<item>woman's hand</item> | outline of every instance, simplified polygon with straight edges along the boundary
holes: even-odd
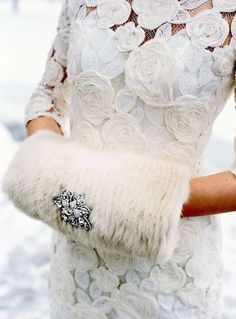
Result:
[[[193,178],[190,182],[190,195],[187,201],[184,203],[182,211],[183,212],[182,217],[191,217],[209,215],[228,212],[236,211],[236,176],[232,173],[230,171],[226,171],[206,176],[202,176]]]
[[[60,127],[56,121],[52,118],[50,118],[45,116],[41,116],[37,118],[29,121],[28,122],[26,126],[27,136],[29,136],[39,130],[44,129],[50,130],[60,135],[64,135],[63,134],[60,128]]]

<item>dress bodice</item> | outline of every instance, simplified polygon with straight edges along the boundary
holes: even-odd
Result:
[[[48,66],[42,82],[51,91],[54,117],[61,121],[69,120],[67,127],[73,139],[96,148],[122,148],[151,153],[155,155],[176,157],[194,162],[199,159],[209,139],[214,121],[226,103],[232,91],[234,80],[233,76],[236,53],[236,29],[235,4],[231,1],[218,0],[210,1],[199,0],[191,1],[170,0],[166,1],[116,0],[79,0],[65,2],[59,21],[58,34],[49,55]],[[32,100],[26,114],[32,116]],[[62,119],[66,112],[71,114]]]

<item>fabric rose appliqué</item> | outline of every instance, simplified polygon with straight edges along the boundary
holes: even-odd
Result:
[[[164,23],[169,21],[176,16],[180,9],[180,3],[176,0],[133,0],[132,6],[134,11],[138,16],[138,22],[141,27],[152,30],[158,27]]]
[[[82,38],[84,38],[84,42],[81,49],[75,48],[74,54],[78,56],[78,52],[82,51],[81,52],[81,57],[76,59],[77,68],[78,72],[83,71],[88,71],[92,70],[106,76],[110,79],[112,79],[123,73],[125,63],[127,54],[118,50],[117,44],[118,40],[116,36],[114,31],[109,28],[107,29],[103,29],[99,28],[95,9],[83,20],[83,31]]]
[[[133,21],[129,21],[131,22],[128,22],[123,26],[118,27],[115,32],[116,35],[118,39],[118,45],[117,43],[118,48],[121,52],[125,52],[134,50],[135,49],[143,42],[145,37],[145,33],[143,29],[139,26],[135,27],[135,25]]]
[[[141,132],[141,128],[136,120],[129,114],[119,114],[117,113],[107,120],[104,125],[102,129],[102,135],[106,144],[111,148],[134,149],[142,149],[145,145],[145,138]]]
[[[203,11],[196,15],[194,19],[186,24],[186,29],[187,33],[191,40],[193,45],[197,47],[207,48],[209,46],[214,47],[219,46],[223,44],[229,32],[229,26],[226,20],[222,18],[221,13],[217,12],[214,8],[212,9],[208,9]]]
[[[99,18],[98,25],[99,27],[104,29],[112,26],[116,24],[121,24],[127,21],[128,18],[131,12],[131,7],[127,0],[97,0],[98,5],[97,6],[97,14]]]
[[[214,63],[212,69],[215,74],[219,76],[224,76],[231,75],[233,71],[234,65],[234,63],[236,59],[236,49],[229,45],[227,45],[222,48],[215,48],[213,53],[212,54],[214,61]]]
[[[161,267],[157,266],[154,266],[151,271],[149,278],[142,279],[141,286],[144,290],[151,292],[169,293],[171,292],[179,289],[185,285],[186,281],[186,275],[183,269],[176,264],[175,262],[171,261],[169,261]]]
[[[154,107],[160,107],[164,104],[173,100],[173,87],[174,75],[176,74],[177,58],[173,50],[171,50],[163,39],[151,39],[129,54],[129,56],[125,64],[125,80],[128,87],[147,104]]]
[[[97,285],[102,291],[106,292],[110,292],[117,288],[119,284],[119,280],[117,276],[114,274],[113,274],[103,266],[100,266],[100,267],[92,271],[91,272],[91,277],[96,280]]]
[[[111,300],[112,306],[115,310],[119,318],[151,319],[157,318],[158,314],[159,306],[156,300],[152,295],[147,293],[135,285],[130,283],[124,283],[117,289],[112,293]]]
[[[88,248],[80,244],[79,246],[75,245],[74,245],[72,249],[72,253],[77,260],[76,269],[77,269],[82,272],[85,272],[90,270],[95,269],[98,267],[98,258],[96,253],[94,249],[90,248]]]
[[[192,96],[182,96],[177,98],[173,105],[167,108],[165,112],[165,120],[166,126],[169,132],[173,134],[177,140],[181,142],[188,143],[199,143],[201,138],[205,135],[208,130],[210,123],[209,116],[209,112],[206,105],[207,102],[199,99]]]
[[[193,278],[193,283],[194,281],[195,286],[201,289],[205,289],[211,286],[217,278],[222,277],[222,262],[219,258],[216,250],[213,245],[210,253],[209,248],[203,249],[197,254],[190,259],[187,263],[185,267],[186,272],[188,276]],[[201,262],[202,267],[198,267]]]
[[[101,140],[99,131],[95,128],[89,122],[85,121],[81,121],[81,122],[76,123],[71,131],[71,138],[76,141],[77,141],[86,146],[93,148],[101,149],[102,147],[102,142]]]
[[[102,252],[102,259],[103,259],[108,270],[117,275],[124,275],[134,264],[134,260],[132,257],[120,255],[116,253],[112,252]]]
[[[74,83],[77,90],[77,94],[80,111],[82,116],[94,125],[98,125],[102,123],[104,119],[110,117],[114,110],[114,106],[113,102],[114,98],[114,90],[112,85],[108,78],[97,72],[93,71],[85,71],[74,77]]]

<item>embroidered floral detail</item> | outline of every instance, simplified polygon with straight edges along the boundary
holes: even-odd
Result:
[[[134,50],[135,49],[143,42],[145,37],[145,33],[143,29],[139,26],[135,27],[135,25],[133,21],[129,21],[131,22],[128,22],[123,26],[118,27],[115,32],[116,35],[118,39],[118,48],[121,52],[125,52]]]
[[[91,277],[96,280],[96,283],[99,288],[103,291],[106,292],[110,292],[116,288],[118,287],[119,283],[118,277],[117,276],[113,274],[103,266],[100,266],[100,267],[92,271],[91,272]]]
[[[163,106],[167,102],[172,101],[173,97],[173,87],[172,87],[177,64],[176,57],[173,50],[169,49],[166,43],[163,39],[152,39],[142,45],[137,49],[131,52],[125,64],[125,81],[130,90],[136,93],[145,103],[154,107]],[[170,78],[169,74],[173,76]]]
[[[98,258],[96,253],[94,249],[85,247],[81,244],[75,244],[73,250],[74,248],[74,253],[77,259],[77,265],[76,269],[77,269],[82,272],[83,272],[95,269],[98,267]]]
[[[183,303],[189,306],[200,306],[204,307],[206,302],[205,295],[205,290],[196,287],[191,283],[190,283],[180,289],[177,293]]]
[[[114,98],[114,90],[110,81],[104,76],[94,71],[84,71],[74,78],[74,84],[77,90],[78,102],[81,114],[83,117],[93,124],[98,125],[102,123],[104,119],[110,117],[114,111],[114,106],[113,102]]]
[[[108,270],[117,275],[123,275],[131,268],[134,263],[134,261],[132,257],[128,257],[115,253],[109,252],[103,252],[101,253],[102,259],[103,259]]]
[[[73,128],[71,135],[71,138],[76,141],[77,141],[83,145],[93,148],[101,149],[102,147],[102,143],[99,131],[92,125],[88,122],[86,121],[82,121],[77,123],[76,123],[72,126]]]
[[[98,4],[97,9],[97,14],[99,18],[98,25],[101,28],[108,28],[116,24],[121,24],[127,21],[128,18],[131,12],[131,7],[127,0],[97,0]]]
[[[206,101],[202,101],[198,98],[194,98],[190,96],[182,96],[176,99],[172,106],[168,107],[165,112],[165,121],[168,131],[174,135],[176,139],[182,142],[191,144],[192,143],[199,143],[199,141],[206,131],[207,131],[210,124],[209,119],[209,111],[206,105]]]
[[[164,148],[162,147],[166,147],[166,145],[170,143],[170,142],[173,138],[164,125],[160,125],[156,124],[158,125],[150,125],[146,128],[144,130],[143,134],[145,135],[146,141],[146,145],[148,150],[153,153],[157,152],[157,154]]]
[[[202,228],[199,222],[183,220],[180,224],[180,228],[179,230],[180,232],[179,245],[175,248],[172,259],[182,266],[184,266],[187,260],[191,258],[191,256],[197,254],[202,247],[201,247],[199,238],[202,231]]]
[[[197,15],[199,19],[194,19],[194,20],[186,24],[186,29],[187,33],[191,40],[193,45],[197,47],[204,47],[202,48],[221,46],[224,42],[229,32],[229,25],[227,21],[223,19],[220,13],[214,9],[209,9],[201,12]]]
[[[169,293],[183,287],[186,281],[186,275],[184,271],[181,267],[177,266],[177,264],[171,260],[170,261],[163,265],[163,267],[155,266],[152,269],[149,278],[146,278],[141,281],[140,287],[146,291],[152,292],[153,293],[157,292],[162,293]]]
[[[107,146],[111,148],[124,149],[142,149],[145,145],[145,141],[144,137],[141,132],[141,129],[138,123],[133,119],[131,115],[127,114],[116,114],[107,120],[102,128],[102,135],[105,142]]]
[[[117,43],[118,39],[113,31],[109,29],[102,29],[98,27],[96,17],[92,11],[83,21],[84,25],[84,32],[83,37],[86,39],[82,46],[82,50],[81,57],[78,62],[80,66],[82,71],[89,71],[91,70],[96,71],[105,76],[111,79],[119,75],[123,72],[126,58],[126,54],[118,50]]]
[[[234,66],[234,64],[236,60],[236,48],[232,48],[234,47],[227,45],[222,48],[215,48],[214,53],[213,51],[212,55],[214,59],[214,63],[212,69],[216,75],[221,76],[227,76],[232,74]]]
[[[210,286],[211,286],[215,279],[215,278],[220,277],[222,278],[222,263],[219,259],[219,257],[212,244],[211,250],[206,248],[200,252],[195,256],[192,257],[187,263],[185,268],[188,275],[188,276],[192,277],[195,285],[196,286],[202,289],[206,289]],[[201,266],[200,268],[198,263],[201,261],[201,262],[202,268]]]
[[[158,311],[159,307],[157,302],[155,298],[141,289],[135,285],[130,283],[126,283],[121,285],[118,289],[113,292],[111,298],[112,305],[114,308],[117,314],[120,318],[134,318],[141,319],[143,318],[148,319],[152,319],[158,317]]]
[[[180,6],[177,0],[148,0],[144,1],[140,0],[133,0],[132,6],[134,11],[138,16],[138,22],[141,27],[152,30],[158,27],[164,23],[169,21],[176,16],[179,10],[180,10]]]

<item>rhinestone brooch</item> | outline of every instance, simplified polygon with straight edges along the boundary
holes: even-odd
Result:
[[[77,228],[83,228],[87,230],[89,230],[93,227],[89,219],[89,216],[91,212],[91,210],[85,203],[85,195],[83,194],[78,194],[78,195],[70,191],[69,190],[68,192],[66,188],[63,188],[62,192],[58,196],[54,196],[53,198],[53,202],[55,203],[58,208],[60,212],[61,219],[69,223],[73,226]]]

